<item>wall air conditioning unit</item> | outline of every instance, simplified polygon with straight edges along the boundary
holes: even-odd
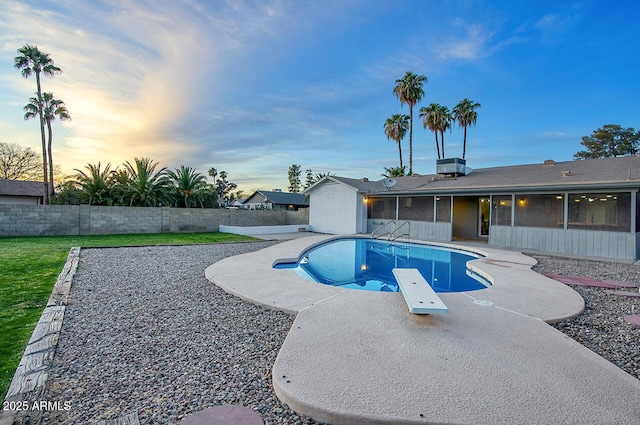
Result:
[[[463,176],[470,173],[471,169],[466,166],[466,160],[459,158],[447,158],[443,159],[438,159],[436,162],[436,173],[441,174],[447,176]]]

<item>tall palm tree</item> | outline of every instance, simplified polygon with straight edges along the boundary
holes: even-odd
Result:
[[[40,75],[42,74],[50,76],[62,72],[61,69],[55,66],[53,61],[48,54],[42,52],[34,45],[26,44],[18,50],[19,56],[14,57],[14,67],[22,70],[23,77],[27,78],[34,74],[36,78],[38,106],[38,112],[40,124],[43,162],[44,194],[44,204],[50,203],[49,196],[49,187],[48,183],[46,143],[45,137],[43,109],[43,102]]]
[[[169,189],[170,181],[166,173],[166,168],[163,168],[156,172],[157,162],[154,163],[150,158],[134,158],[134,165],[127,161],[124,166],[128,176],[128,185],[125,190],[125,198],[129,200],[129,206],[156,206],[160,203],[170,203]]]
[[[436,124],[437,129],[440,133],[441,149],[442,158],[445,159],[445,141],[444,134],[446,130],[451,130],[452,122],[452,116],[447,106],[437,105],[436,114],[434,119]]]
[[[212,167],[208,170],[208,175],[213,178],[213,182],[215,185],[216,178],[218,174],[218,172],[216,168]]]
[[[440,149],[438,137],[438,126],[436,121],[437,117],[438,110],[439,104],[432,103],[427,107],[423,107],[420,109],[419,116],[423,118],[423,129],[429,128],[429,130],[433,132],[435,136],[435,141],[437,152],[437,158],[441,159]]]
[[[409,126],[409,116],[402,114],[394,114],[384,122],[384,131],[387,138],[389,140],[393,139],[397,143],[399,151],[400,167],[403,167],[402,151],[401,144],[402,139],[405,137],[407,130]]]
[[[464,133],[463,150],[462,159],[465,159],[466,151],[466,147],[467,127],[470,125],[475,125],[477,118],[477,112],[474,110],[482,106],[478,103],[470,100],[464,97],[453,109],[453,119],[458,122],[459,126],[464,128]]]
[[[184,205],[187,209],[191,206],[203,205],[204,201],[207,196],[212,196],[211,192],[204,176],[190,167],[182,166],[174,171],[167,171],[167,174],[174,184],[174,189],[176,196],[176,206]]]
[[[54,194],[54,172],[52,154],[52,129],[51,124],[57,117],[63,121],[71,120],[71,117],[63,101],[54,98],[52,92],[45,92],[42,99],[43,113],[44,120],[47,126],[48,134],[48,144],[47,142],[49,178],[48,180],[50,196]],[[39,116],[39,103],[37,98],[30,98],[30,102],[24,107],[26,120]]]
[[[99,161],[97,165],[91,164],[86,165],[87,172],[75,168],[77,172],[71,181],[74,185],[78,185],[83,192],[83,196],[89,205],[112,205],[112,201],[113,178],[112,180],[113,173],[110,169],[110,163],[102,169]]]
[[[413,117],[413,107],[421,100],[424,95],[423,85],[427,82],[427,77],[423,75],[417,75],[408,70],[403,78],[396,80],[396,85],[394,89],[394,95],[399,98],[401,105],[408,104],[410,109],[409,149],[409,175],[413,174],[412,167],[412,139]]]

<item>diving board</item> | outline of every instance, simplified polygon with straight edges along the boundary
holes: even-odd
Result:
[[[418,269],[412,268],[394,268],[392,271],[399,285],[400,290],[404,297],[410,312],[414,314],[446,314],[449,312],[447,307],[424,278]]]

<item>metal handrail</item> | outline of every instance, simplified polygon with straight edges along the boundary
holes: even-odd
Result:
[[[409,220],[406,220],[398,226],[394,226],[393,234],[391,239],[389,240],[394,240],[394,241],[406,235],[407,241],[410,240],[411,236],[411,224]],[[399,235],[395,235],[401,228],[405,226],[405,224],[407,228],[407,232]]]
[[[378,228],[374,229],[371,235],[374,239],[378,239],[384,237],[390,238],[389,237],[389,235],[392,234],[395,229],[395,220],[391,220],[387,222],[378,227]],[[393,229],[389,232],[383,234],[377,235],[375,234],[378,232],[389,225],[391,224],[393,225]]]
[[[389,240],[396,240],[404,236],[409,240],[411,236],[411,226],[410,221],[407,220],[403,222],[398,226],[396,220],[391,220],[374,229],[374,230],[371,234],[374,239],[379,239],[385,237]],[[389,225],[393,225],[391,231],[384,233],[376,234]],[[405,226],[407,227],[407,232],[397,235],[397,232]]]

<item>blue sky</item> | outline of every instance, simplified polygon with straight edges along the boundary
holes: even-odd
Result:
[[[287,188],[287,170],[291,164],[348,177],[378,179],[385,167],[398,166],[398,147],[383,134],[383,122],[393,114],[410,112],[393,94],[394,82],[408,71],[427,76],[424,98],[413,111],[434,102],[451,107],[465,97],[481,103],[476,127],[468,128],[467,164],[473,168],[541,162],[546,159],[569,160],[579,150],[581,137],[608,123],[637,128],[637,113],[640,30],[637,2],[574,1],[480,1],[324,0],[320,1],[96,0],[17,1],[1,0],[0,13],[0,141],[31,146],[39,152],[39,128],[36,121],[24,121],[22,107],[35,92],[35,79],[24,79],[13,65],[16,50],[26,43],[34,44],[51,56],[64,73],[43,80],[43,88],[65,102],[74,120],[54,123],[54,159],[66,173],[99,161],[116,166],[137,157],[150,157],[166,167],[193,166],[205,175],[210,166],[226,172],[244,190]],[[414,124],[414,171],[423,175],[435,172],[436,155],[433,136],[417,118]],[[447,156],[461,156],[463,131],[457,127],[445,135]],[[408,159],[408,135],[402,143],[406,163]]]

